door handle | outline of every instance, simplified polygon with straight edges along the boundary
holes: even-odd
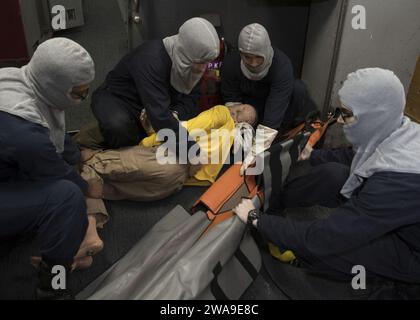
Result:
[[[132,0],[132,13],[131,17],[133,22],[136,24],[141,24],[140,9],[140,0]]]

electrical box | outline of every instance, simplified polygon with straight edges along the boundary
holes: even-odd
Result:
[[[84,21],[83,6],[82,0],[49,0],[50,12],[52,12],[54,6],[63,6],[66,11],[66,28],[64,29],[69,29],[82,26],[84,25]]]
[[[408,95],[407,99],[406,114],[411,118],[417,122],[420,123],[420,55],[417,62],[417,65],[413,76]]]

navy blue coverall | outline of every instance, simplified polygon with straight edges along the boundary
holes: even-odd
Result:
[[[178,130],[185,130],[171,113],[176,111],[180,120],[188,120],[198,115],[200,110],[198,106],[199,92],[197,86],[190,95],[180,93],[171,86],[170,81],[172,62],[165,48],[162,40],[153,40],[144,43],[125,56],[107,76],[105,81],[94,93],[92,97],[92,110],[98,122],[107,147],[113,149],[136,145],[147,135],[140,123],[140,115],[142,108],[146,109],[149,120],[156,131],[163,129],[172,129],[178,137]],[[187,147],[190,148],[194,143],[190,142]]]
[[[0,112],[0,237],[1,241],[17,236],[36,233],[40,240],[40,249],[43,260],[50,265],[59,265],[70,266],[84,238],[88,223],[84,193],[87,188],[87,184],[79,175],[73,166],[79,162],[80,153],[77,147],[71,142],[70,137],[66,137],[65,150],[62,154],[58,154],[49,137],[49,130],[41,126],[4,112]]]
[[[256,108],[258,113],[259,123],[282,132],[292,128],[296,126],[305,120],[307,114],[318,109],[315,104],[308,94],[306,86],[301,80],[295,80],[292,64],[287,55],[277,48],[273,47],[274,53],[272,64],[266,76],[262,79],[258,81],[254,81],[247,79],[241,70],[241,58],[238,51],[232,51],[224,60],[221,72],[221,88],[222,98],[224,103],[233,102],[240,102],[252,105]]]
[[[338,149],[336,150],[315,150],[311,157],[312,170],[308,173],[292,179],[286,183],[283,195],[278,198],[279,203],[260,218],[258,222],[258,229],[264,236],[280,247],[292,250],[304,266],[316,271],[343,279],[353,277],[351,273],[353,267],[357,265],[365,266],[368,278],[384,278],[406,282],[420,284],[420,174],[388,172],[378,172],[367,178],[348,200],[340,196],[340,190],[348,177],[353,153],[351,149]],[[328,218],[314,221],[302,221],[278,215],[283,207],[308,207],[316,204],[331,207],[337,207]]]

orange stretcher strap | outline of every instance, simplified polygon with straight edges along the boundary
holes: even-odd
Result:
[[[208,210],[209,219],[213,220],[216,215],[232,209],[237,205],[236,199],[237,197],[248,196],[252,190],[256,188],[255,176],[240,176],[240,170],[241,164],[234,164],[203,194],[193,206],[193,210],[202,203]]]

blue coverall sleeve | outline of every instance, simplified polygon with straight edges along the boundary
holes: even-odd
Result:
[[[265,104],[264,118],[262,123],[267,126],[278,130],[283,122],[286,111],[288,109],[292,96],[294,85],[294,81],[293,69],[289,60],[281,65],[270,67],[274,69],[275,74],[272,84],[271,82],[270,92]]]
[[[293,250],[296,256],[310,260],[317,258],[323,258],[333,255],[341,254],[367,244],[372,241],[398,228],[419,222],[418,209],[418,189],[414,188],[403,179],[389,177],[390,173],[382,172],[375,174],[367,180],[359,193],[342,206],[338,208],[326,219],[313,221],[295,221],[289,218],[264,214],[258,221],[258,229],[264,236],[281,248]]]
[[[80,163],[81,159],[81,155],[80,150],[75,142],[74,142],[69,134],[66,134],[65,139],[64,152],[63,150],[62,156],[65,161],[70,165],[76,165]]]
[[[55,148],[49,137],[48,129],[45,128],[39,125],[34,124],[31,128],[30,134],[21,138],[16,142],[20,145],[16,152],[16,157],[20,170],[25,176],[34,181],[47,180],[53,181],[65,179],[74,183],[85,193],[87,189],[87,184],[77,172],[74,167],[67,162],[66,161],[61,154],[57,153]]]
[[[165,78],[166,73],[162,66],[157,61],[149,64],[147,68],[140,66],[135,67],[131,70],[132,76],[135,82],[138,92],[141,97],[149,119],[156,132],[162,129],[171,129],[176,135],[178,144],[179,142],[179,132],[182,131],[186,131],[179,123],[173,115],[171,111],[171,100],[169,84],[169,79]],[[188,149],[196,143],[188,138],[187,145]],[[157,57],[150,57],[152,62]],[[184,132],[184,136],[188,137],[188,133]],[[172,150],[175,152],[178,150]]]
[[[313,151],[310,158],[310,161],[313,166],[330,162],[335,162],[343,164],[349,166],[351,166],[352,161],[354,156],[354,152],[352,146],[347,148],[327,149],[318,149]]]

